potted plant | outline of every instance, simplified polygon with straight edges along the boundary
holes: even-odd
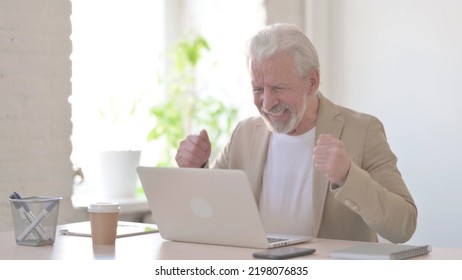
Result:
[[[142,133],[146,133],[142,128],[139,113],[137,109],[142,100],[142,96],[125,98],[114,96],[110,96],[101,103],[98,110],[100,117],[100,128],[95,135],[95,148],[88,157],[82,169],[84,176],[86,185],[93,189],[99,199],[128,198],[134,198],[138,184],[138,179],[135,168],[139,165],[141,153],[141,147],[139,143],[144,139]]]
[[[194,34],[183,38],[173,47],[170,53],[170,65],[169,78],[166,82],[167,92],[165,100],[156,105],[151,108],[150,113],[155,119],[155,125],[148,135],[148,141],[163,141],[165,147],[156,166],[171,166],[175,165],[174,156],[179,143],[186,135],[203,128],[207,129],[211,141],[214,142],[212,154],[215,155],[221,148],[228,137],[238,112],[237,108],[223,104],[225,103],[214,96],[204,96],[200,91],[197,84],[197,68],[201,60],[203,52],[210,51],[209,43],[199,34]]]

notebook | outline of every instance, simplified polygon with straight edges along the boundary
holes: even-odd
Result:
[[[362,243],[343,249],[333,251],[329,253],[329,257],[338,259],[375,260],[399,260],[412,258],[418,256],[427,254],[431,252],[431,246],[427,245],[420,246],[416,245],[411,245],[375,243]]]
[[[138,223],[134,222],[122,221],[118,221],[116,237],[119,238],[132,236],[144,234],[154,233],[158,232],[157,226],[153,224]],[[60,234],[67,235],[76,236],[91,237],[91,226],[89,220],[84,222],[79,222],[68,224],[64,226],[59,231]]]
[[[271,248],[309,241],[313,238],[309,236],[298,236],[282,234],[266,234],[260,217],[256,202],[246,175],[242,170],[235,170],[188,168],[163,168],[139,166],[137,171],[155,221],[158,227],[160,235],[166,240],[253,248]]]

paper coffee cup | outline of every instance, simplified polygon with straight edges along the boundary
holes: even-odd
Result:
[[[94,245],[114,245],[116,240],[118,217],[119,217],[120,207],[118,203],[110,202],[100,202],[91,204],[88,208],[89,216],[90,216],[91,230],[92,241]]]

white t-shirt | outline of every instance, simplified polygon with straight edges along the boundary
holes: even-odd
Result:
[[[284,134],[273,133],[270,140],[267,160],[263,177],[263,184],[259,204],[259,208],[263,223],[266,231],[270,233],[282,233],[306,235],[313,235],[312,185],[313,181],[313,167],[312,158],[315,141],[315,128],[314,128],[302,135],[296,136],[291,136]]]

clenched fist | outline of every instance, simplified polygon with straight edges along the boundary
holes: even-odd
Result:
[[[313,157],[315,169],[323,174],[334,184],[341,186],[345,183],[350,167],[351,163],[344,145],[342,141],[331,135],[321,134],[318,139],[313,152]]]
[[[194,167],[199,168],[204,166],[207,162],[211,154],[211,144],[206,130],[202,130],[199,135],[188,135],[185,139],[181,141],[175,157],[175,159],[179,167]]]

